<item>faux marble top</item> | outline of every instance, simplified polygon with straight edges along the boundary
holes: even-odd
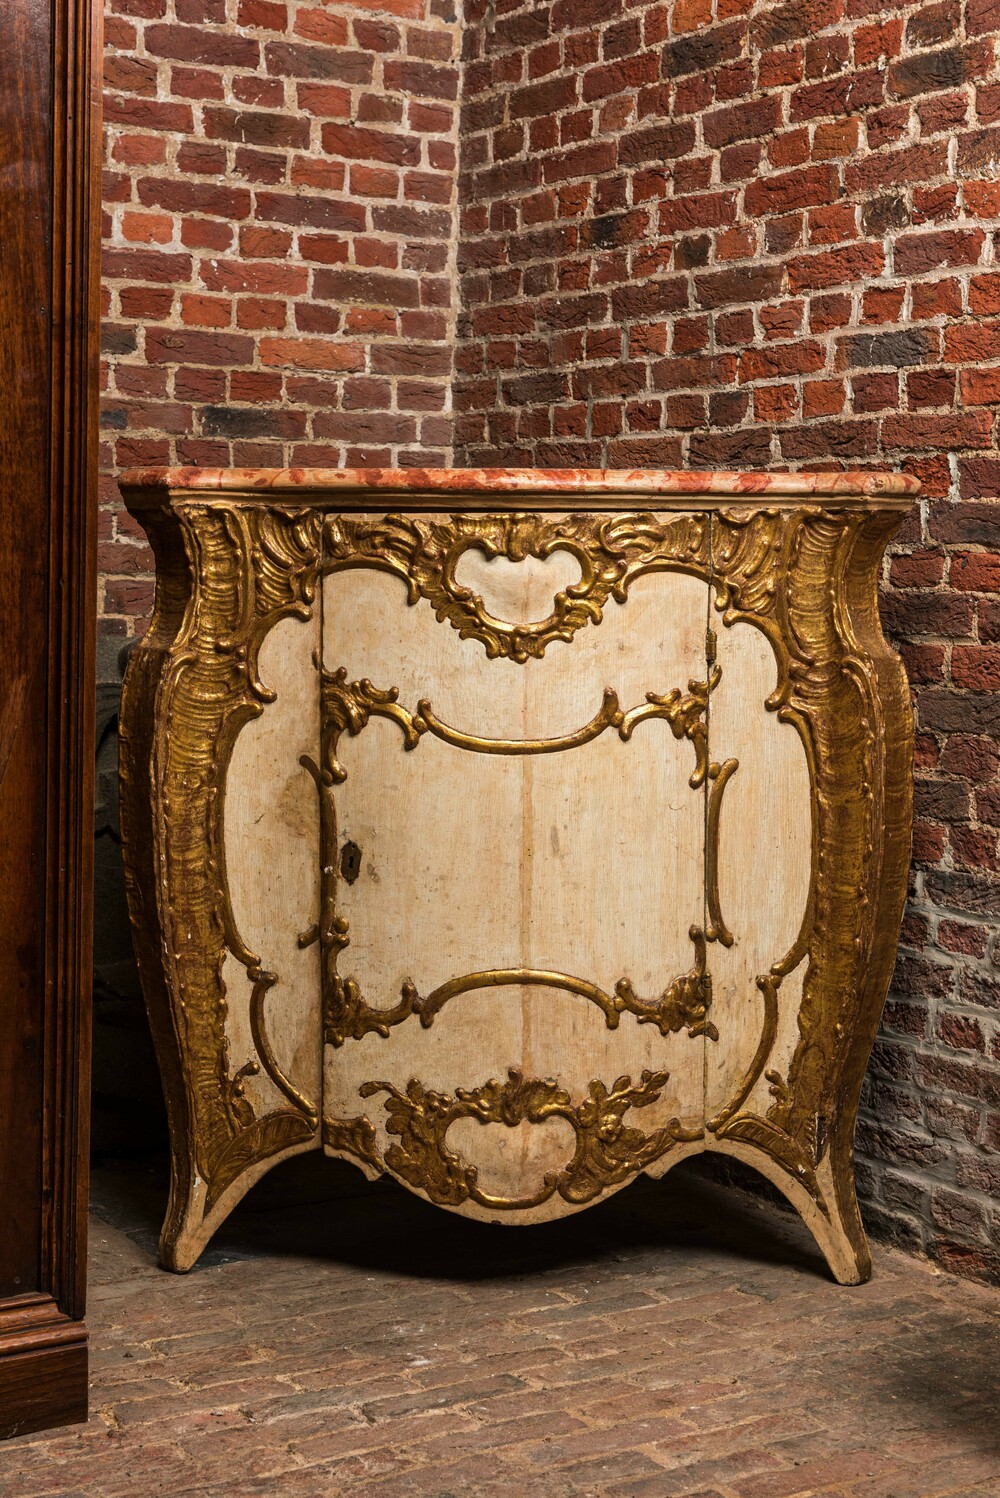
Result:
[[[120,476],[120,488],[133,511],[215,493],[245,500],[262,493],[325,508],[358,509],[378,508],[413,509],[511,509],[514,496],[524,496],[534,509],[621,508],[621,501],[634,494],[657,509],[685,509],[695,496],[704,508],[720,508],[729,499],[783,506],[804,502],[837,507],[906,510],[922,486],[905,473],[851,471],[816,473],[702,472],[659,469],[411,469],[210,469],[199,467],[163,467],[159,469],[132,469]]]
[[[319,491],[393,493],[408,495],[554,494],[600,496],[693,496],[770,497],[775,499],[854,500],[898,506],[920,493],[919,481],[910,476],[882,471],[770,472],[502,468],[435,469],[343,468],[236,469],[176,467],[128,470],[121,476],[120,485],[133,501],[145,491],[150,497],[195,492],[314,494]]]

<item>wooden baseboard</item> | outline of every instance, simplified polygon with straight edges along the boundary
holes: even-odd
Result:
[[[87,1420],[88,1368],[87,1332],[84,1323],[64,1315],[49,1296],[27,1295],[0,1304],[0,1439],[7,1439],[50,1427],[83,1422]]]

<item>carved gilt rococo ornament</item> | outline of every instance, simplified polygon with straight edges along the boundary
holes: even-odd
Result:
[[[500,515],[456,515],[440,522],[396,514],[378,518],[330,516],[325,524],[325,571],[371,565],[395,574],[405,583],[409,602],[428,601],[439,620],[447,620],[463,638],[478,639],[491,659],[504,657],[523,664],[531,657],[540,658],[553,640],[569,641],[585,625],[600,623],[608,599],[624,603],[631,580],[669,560],[683,570],[708,557],[708,515],[687,515],[672,519],[649,515],[569,515],[554,517],[519,513]],[[548,618],[526,624],[493,619],[480,596],[457,582],[456,570],[462,555],[474,548],[489,559],[503,557],[515,563],[530,556],[543,561],[557,551],[569,553],[580,565],[581,581],[558,593]]]
[[[676,1118],[648,1134],[623,1122],[627,1112],[657,1103],[669,1073],[644,1071],[635,1086],[629,1076],[620,1076],[609,1089],[600,1080],[591,1081],[587,1097],[577,1104],[556,1082],[525,1078],[518,1069],[511,1069],[504,1084],[494,1080],[472,1090],[459,1089],[452,1095],[430,1091],[414,1078],[403,1093],[390,1083],[372,1081],[361,1088],[362,1097],[387,1093],[388,1134],[399,1139],[386,1151],[385,1164],[402,1179],[426,1193],[436,1204],[456,1206],[469,1199],[489,1209],[524,1211],[540,1205],[556,1194],[574,1205],[586,1203],[660,1159],[675,1144],[700,1137],[700,1130],[685,1129]],[[523,1122],[542,1124],[553,1118],[563,1118],[573,1129],[577,1145],[566,1167],[547,1175],[541,1187],[528,1197],[516,1198],[497,1197],[481,1189],[477,1169],[448,1148],[445,1137],[452,1124],[463,1118],[513,1127]]]

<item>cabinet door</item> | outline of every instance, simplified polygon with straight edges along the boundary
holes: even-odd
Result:
[[[323,810],[324,1141],[328,1149],[390,1173],[438,1203],[473,1215],[518,1222],[572,1211],[648,1169],[658,1171],[702,1138],[706,1037],[715,1034],[707,999],[703,876],[708,704],[718,676],[706,664],[707,581],[694,568],[705,552],[706,516],[338,517],[327,524],[322,605],[322,764],[315,768]]]

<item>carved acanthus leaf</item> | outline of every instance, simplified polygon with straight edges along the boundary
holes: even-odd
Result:
[[[615,985],[615,997],[622,1009],[636,1016],[640,1024],[653,1022],[664,1036],[684,1030],[693,1038],[703,1035],[714,1042],[718,1040],[718,1029],[707,1017],[711,998],[711,982],[706,970],[706,938],[700,927],[691,926],[689,934],[696,951],[696,962],[692,969],[674,979],[657,998],[645,1000],[638,997],[629,979],[623,977]]]
[[[526,1210],[556,1195],[573,1204],[584,1204],[648,1167],[680,1141],[701,1138],[701,1130],[684,1128],[676,1118],[648,1134],[624,1123],[626,1113],[658,1102],[669,1075],[666,1071],[643,1071],[636,1085],[627,1074],[616,1079],[610,1090],[600,1079],[590,1082],[586,1096],[577,1103],[556,1081],[528,1078],[513,1068],[503,1083],[493,1078],[478,1089],[459,1089],[453,1094],[433,1091],[413,1077],[404,1091],[385,1081],[366,1082],[359,1091],[364,1098],[386,1093],[387,1132],[397,1140],[385,1151],[385,1166],[440,1205],[457,1206],[468,1200],[495,1209]],[[513,1127],[523,1122],[541,1124],[554,1117],[568,1121],[577,1139],[573,1156],[563,1169],[549,1173],[535,1194],[520,1198],[496,1197],[480,1188],[477,1168],[447,1146],[446,1137],[451,1125],[463,1118]]]
[[[391,514],[382,518],[334,516],[326,521],[324,567],[329,572],[368,564],[393,573],[406,582],[409,602],[428,601],[439,620],[446,620],[464,637],[478,640],[491,658],[505,658],[521,663],[540,657],[553,640],[569,641],[582,626],[600,621],[609,597],[623,604],[631,580],[645,571],[670,565],[707,574],[709,524],[704,514],[668,518],[639,512],[613,516],[581,514],[554,516],[519,513],[450,516],[447,520],[418,520]],[[457,581],[457,569],[463,553],[474,548],[489,559],[502,557],[514,563],[532,557],[543,561],[559,550],[573,556],[581,569],[580,581],[554,594],[552,611],[542,621],[512,622],[493,618],[480,595]]]

